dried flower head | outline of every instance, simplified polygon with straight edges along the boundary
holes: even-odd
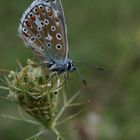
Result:
[[[62,77],[63,76],[58,76],[57,74],[51,73],[45,68],[41,66],[36,64],[32,61],[28,59],[26,67],[20,68],[22,69],[18,72],[13,72],[13,71],[8,75],[9,91],[10,91],[8,96],[11,97],[18,102],[25,112],[26,112],[39,121],[48,126],[49,124],[53,119],[55,117],[56,107],[58,103],[57,99],[57,95],[62,88],[63,86],[64,81]]]

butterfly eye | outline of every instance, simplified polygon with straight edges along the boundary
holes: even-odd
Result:
[[[51,43],[49,41],[47,44],[48,49],[49,48],[51,48]]]
[[[56,49],[61,50],[62,49],[62,45],[58,44],[56,45]]]
[[[49,22],[46,18],[44,21],[45,25],[48,25],[49,23]]]
[[[55,26],[51,26],[51,31],[53,31],[53,33],[56,29],[56,27]]]
[[[71,65],[70,64],[69,62],[67,65],[68,70],[69,69]]]
[[[60,40],[62,39],[62,37],[60,33],[57,33],[56,36],[57,39]]]

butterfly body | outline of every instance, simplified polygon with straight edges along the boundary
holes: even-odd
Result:
[[[20,37],[24,40],[25,45],[29,48],[31,48],[35,55],[36,55],[40,58],[43,65],[47,67],[52,71],[57,71],[55,72],[61,73],[69,71],[73,71],[77,68],[69,57],[68,43],[67,38],[67,29],[63,10],[62,5],[60,0],[34,0],[27,10],[24,13],[20,21],[19,29],[19,33]]]
[[[54,59],[51,60],[47,62],[44,61],[43,64],[48,67],[51,71],[55,71],[59,73],[64,73],[62,72],[70,71],[71,72],[75,70],[76,68],[71,59],[61,60],[57,61],[59,60],[52,60]]]

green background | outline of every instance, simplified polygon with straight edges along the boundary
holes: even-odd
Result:
[[[76,72],[71,75],[71,79],[67,86],[67,92],[69,95],[82,88],[82,91],[79,98],[86,102],[89,98],[90,100],[86,111],[74,119],[71,124],[71,128],[77,126],[77,129],[71,130],[68,131],[67,139],[82,140],[139,140],[140,138],[140,85],[140,0],[62,0],[63,5],[67,22],[70,53],[73,59],[92,65],[103,67],[106,70],[102,71],[96,70],[83,65],[78,66],[81,72],[89,85],[84,86],[81,82],[79,77]],[[19,59],[22,64],[25,64],[27,58],[34,58],[34,57],[30,50],[25,47],[22,41],[18,36],[17,30],[20,18],[25,9],[29,6],[32,0],[8,0],[10,1],[0,0],[0,68],[5,69],[16,70],[17,66],[16,60]],[[22,140],[32,135],[37,132],[37,127],[33,126],[30,124],[11,120],[0,117],[0,140]],[[3,113],[15,116],[18,116],[17,111],[17,105],[11,102],[0,99],[0,113],[3,114]],[[1,90],[1,94],[5,94],[7,93]],[[54,139],[47,136],[43,136],[49,139]]]

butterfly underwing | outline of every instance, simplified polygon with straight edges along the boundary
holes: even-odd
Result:
[[[55,72],[62,73],[68,71],[73,71],[77,68],[73,62],[69,57],[69,53],[67,37],[67,29],[64,14],[63,8],[61,2],[61,0],[34,0],[31,4],[23,14],[21,19],[20,22],[18,31],[20,36],[24,41],[26,47],[31,48],[35,55],[37,55],[41,60],[43,65],[47,67],[52,71],[57,71]]]

